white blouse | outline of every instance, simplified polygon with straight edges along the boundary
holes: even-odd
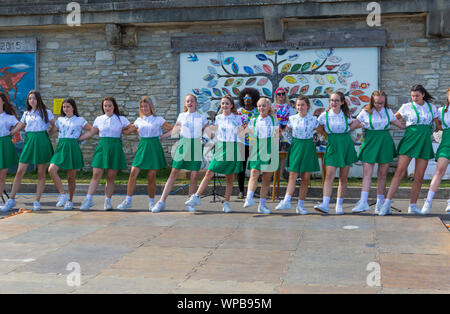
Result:
[[[365,110],[361,110],[356,119],[362,123],[364,128],[370,130],[384,130],[386,127],[389,128],[389,124],[397,119],[391,109],[387,109],[388,114],[387,116],[385,107],[378,111],[373,108],[371,116],[372,126],[370,124],[369,113]],[[389,119],[387,118],[389,114]]]
[[[251,131],[252,130],[255,137],[260,138],[269,138],[274,137],[274,133],[275,129],[279,126],[279,122],[277,118],[272,116],[268,116],[264,118],[263,117],[259,116],[255,118],[252,118],[248,125]],[[256,122],[255,124],[255,120],[256,118]]]
[[[149,116],[145,116],[138,118],[134,123],[134,127],[138,128],[138,132],[140,137],[145,138],[158,137],[162,135],[162,126],[166,121],[165,119],[159,116],[156,116],[153,115]]]
[[[73,115],[71,118],[65,117],[59,117],[56,122],[55,124],[59,131],[58,139],[63,138],[78,139],[80,136],[83,128],[87,123],[87,122],[84,118]]]
[[[290,115],[287,126],[292,129],[292,137],[299,139],[313,139],[314,130],[318,127],[319,123],[316,117],[309,114],[308,113],[305,117],[301,117],[299,113],[295,115],[291,116]]]
[[[239,116],[232,113],[226,117],[222,114],[216,116],[215,123],[217,127],[217,137],[219,141],[226,142],[238,142],[238,129],[242,124],[242,120],[240,116]]]
[[[442,125],[442,129],[444,130],[449,129],[450,125],[450,109],[445,112],[444,113],[444,121],[442,119],[442,114],[444,109],[445,111],[445,107],[443,107],[438,109],[438,118],[440,122],[441,120]],[[446,123],[444,125],[443,121],[444,122]]]
[[[109,137],[120,138],[122,133],[122,129],[128,126],[130,123],[128,119],[122,116],[118,116],[114,114],[110,117],[105,114],[104,115],[97,117],[94,122],[93,127],[99,129],[99,137]]]
[[[431,108],[431,113],[427,103],[425,101],[423,105],[414,104],[417,110],[419,117],[419,123],[418,121],[418,117],[412,105],[412,102],[410,102],[402,105],[398,111],[401,115],[406,121],[406,127],[413,125],[431,125],[433,119],[438,117],[436,106],[430,104]]]
[[[203,129],[208,123],[206,116],[201,114],[197,112],[192,113],[186,112],[180,113],[177,119],[176,123],[181,125],[181,131],[180,135],[184,138],[201,138],[203,133]]]
[[[39,111],[37,110],[35,111],[31,110],[29,111],[25,111],[20,121],[26,125],[25,130],[25,132],[38,132],[45,131],[47,130],[50,123],[45,123],[44,119],[40,115]],[[51,111],[47,109],[48,121],[50,121],[54,119],[54,115]]]
[[[4,112],[0,114],[0,137],[3,137],[11,135],[10,134],[11,129],[19,122],[17,118],[13,115],[8,114]]]
[[[337,114],[334,113],[333,110],[329,110],[329,111],[325,111],[319,116],[318,120],[320,125],[323,125],[326,133],[330,134],[331,133],[346,133],[350,131],[350,125],[353,121],[351,117],[347,117],[347,120],[348,124],[346,124],[345,116],[342,110]],[[331,131],[328,127],[326,119],[326,113],[328,112],[328,123],[331,129]]]

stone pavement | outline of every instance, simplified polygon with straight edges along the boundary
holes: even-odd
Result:
[[[411,216],[406,213],[408,202],[404,200],[395,200],[392,205],[403,210],[388,217],[378,217],[368,213],[356,215],[350,213],[355,200],[349,200],[344,204],[345,216],[313,214],[306,216],[297,216],[294,209],[267,215],[256,214],[256,207],[243,210],[241,201],[232,201],[233,213],[223,214],[220,203],[211,203],[211,197],[203,199],[196,213],[185,213],[183,203],[186,198],[182,196],[169,197],[166,212],[152,214],[146,209],[147,200],[146,196],[134,196],[134,210],[105,212],[103,208],[103,196],[94,196],[94,209],[88,212],[59,210],[54,208],[55,196],[46,194],[41,200],[42,210],[36,213],[26,213],[0,220],[0,293],[245,293],[450,293],[450,234],[441,219],[449,220],[444,212],[446,204],[445,200],[436,200],[431,215],[425,217]],[[32,208],[33,195],[21,195],[17,199],[18,207]],[[76,287],[77,268],[70,268],[72,262],[78,263],[81,271],[80,285]],[[316,200],[307,200],[306,208],[311,210]],[[78,209],[83,197],[76,195],[75,204]],[[117,206],[123,197],[113,197],[113,205]],[[269,202],[268,206],[273,209],[277,204]]]

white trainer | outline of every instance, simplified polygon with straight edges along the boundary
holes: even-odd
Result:
[[[223,212],[227,213],[231,213],[232,211],[232,209],[229,203],[230,202],[224,202],[223,205]]]
[[[324,205],[322,204],[324,203],[321,203],[315,206],[314,207],[315,210],[323,213],[328,214],[329,212],[329,207],[328,207]]]
[[[190,206],[196,206],[201,205],[201,201],[199,196],[194,194],[189,197],[189,198],[185,203],[185,205]]]
[[[69,199],[70,199],[68,194],[66,193],[62,194],[60,194],[58,195],[58,199],[56,205],[56,207],[63,207]]]
[[[165,202],[160,200],[160,202],[159,200],[151,210],[153,213],[157,213],[163,210],[165,210]]]
[[[132,208],[132,202],[125,199],[121,204],[119,204],[117,208],[120,210],[124,210]]]
[[[296,209],[296,213],[300,215],[306,215],[310,213],[306,210],[305,209],[304,207],[297,205]]]
[[[425,200],[424,204],[420,213],[423,215],[425,215],[429,214],[432,206],[432,203],[431,203],[426,200]]]
[[[271,214],[272,212],[265,204],[261,204],[261,202],[258,206],[258,213],[267,214]]]
[[[291,203],[287,201],[283,200],[276,206],[276,208],[274,209],[279,210],[286,210],[291,209]]]
[[[375,209],[374,214],[377,215],[379,214],[382,204],[382,203],[377,202],[375,206]]]
[[[155,205],[155,202],[153,201],[149,201],[148,205],[149,211],[152,211],[152,209]]]
[[[445,211],[447,212],[445,213],[450,213],[450,203],[448,203],[447,207]]]
[[[352,209],[352,213],[359,213],[363,212],[371,210],[370,209],[370,207],[367,201],[365,201],[359,200],[356,204],[354,208]]]
[[[16,204],[15,199],[9,198],[11,199],[8,199],[4,206],[1,209],[2,212],[6,212],[12,210],[15,206],[16,208]]]
[[[414,214],[420,215],[421,213],[420,209],[416,206],[418,205],[409,205],[408,210],[408,214],[412,214],[416,215]]]
[[[254,205],[255,203],[254,199],[252,198],[246,198],[243,206],[245,208],[247,208]]]
[[[113,210],[112,203],[111,205],[111,200],[109,199],[105,199],[104,205],[104,209],[108,211],[109,211]]]
[[[80,206],[80,210],[89,210],[89,208],[94,206],[94,202],[93,204],[92,200],[85,199],[82,203],[81,208]]]
[[[385,203],[381,206],[381,207],[379,211],[379,216],[391,215],[392,213],[390,206]]]
[[[41,202],[35,201],[33,203],[33,211],[40,211],[41,208],[40,203]]]
[[[72,210],[73,208],[73,202],[67,201],[65,205],[64,206],[64,210]]]
[[[336,215],[343,215],[345,214],[343,208],[340,206],[336,206],[335,211]]]
[[[187,205],[186,207],[186,211],[191,212],[196,212],[196,210],[194,206],[191,206]]]

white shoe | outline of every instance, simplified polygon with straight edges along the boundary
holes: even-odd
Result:
[[[196,206],[201,205],[201,201],[199,196],[194,194],[189,197],[189,198],[185,203],[185,205],[190,206]]]
[[[41,207],[40,209],[40,202],[36,201],[34,201],[33,204],[33,211],[40,211]]]
[[[159,201],[155,204],[151,210],[153,213],[157,213],[163,210],[165,210],[165,202],[164,202],[160,200],[161,201]]]
[[[68,200],[64,206],[64,210],[72,210],[73,208],[73,203],[69,201]]]
[[[62,194],[60,194],[58,195],[58,199],[56,205],[56,207],[63,207],[69,199],[70,199],[68,194],[66,193]]]
[[[94,202],[93,204],[92,200],[85,199],[82,203],[81,208],[80,206],[80,210],[89,210],[89,208],[94,206]]]
[[[155,205],[154,201],[149,201],[148,205],[149,211],[152,211],[152,209]]]
[[[445,213],[450,213],[450,203],[448,203],[447,207],[445,211],[447,212]]]
[[[245,208],[247,208],[254,205],[255,203],[254,199],[252,198],[246,198],[243,206]]]
[[[416,206],[418,205],[412,205],[414,206],[409,205],[408,210],[408,214],[416,214],[420,215],[421,213],[420,209]]]
[[[423,215],[425,215],[429,214],[432,206],[432,203],[431,203],[426,200],[425,200],[424,204],[420,213]]]
[[[282,201],[277,205],[275,209],[278,210],[286,210],[291,209],[291,203],[287,201],[284,200]]]
[[[392,213],[392,212],[390,208],[390,204],[389,206],[384,203],[381,207],[379,211],[379,216],[391,215]]]
[[[345,214],[344,211],[342,207],[336,207],[335,210],[336,215],[343,215]]]
[[[132,202],[125,199],[122,203],[118,205],[117,209],[122,210],[124,210],[132,208]]]
[[[264,203],[264,205],[260,203],[258,207],[258,213],[267,214],[271,214],[272,212]]]
[[[297,205],[296,209],[296,213],[302,215],[306,215],[310,213],[306,210],[305,209],[304,207]]]
[[[12,210],[16,205],[15,199],[9,198],[11,199],[8,199],[4,206],[1,209],[2,212],[6,212]]]
[[[371,210],[370,209],[370,207],[367,201],[365,202],[364,202],[361,200],[359,200],[356,204],[354,208],[352,209],[352,213],[358,213]]]
[[[112,203],[111,205],[111,200],[105,199],[104,205],[104,209],[108,211],[109,211],[113,210]]]
[[[377,202],[375,206],[375,209],[374,214],[377,215],[379,214],[382,204],[381,202],[381,204]]]
[[[186,206],[186,211],[191,212],[196,212],[196,210],[194,206],[188,206],[190,205]]]
[[[223,211],[226,213],[231,213],[232,211],[232,209],[229,203],[230,202],[224,202],[223,205]]]
[[[314,207],[315,210],[323,213],[328,214],[329,212],[329,207],[323,205],[323,203],[321,203],[315,206]]]

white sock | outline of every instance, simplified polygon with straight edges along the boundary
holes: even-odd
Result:
[[[304,200],[298,200],[298,206],[300,207],[304,207]]]
[[[429,190],[426,201],[430,203],[432,203],[433,197],[434,199],[435,192],[434,192],[430,190]]]
[[[285,195],[284,200],[286,202],[290,202],[291,200],[291,195]]]
[[[361,193],[361,201],[366,203],[368,199],[369,192],[363,191]]]
[[[344,199],[342,198],[337,198],[336,207],[337,207],[341,208],[343,204]]]
[[[266,201],[266,199],[262,198],[260,198],[259,202],[261,205],[265,205]]]
[[[86,196],[86,200],[92,200],[93,196],[88,194]]]
[[[130,196],[126,196],[126,201],[130,203],[132,202],[132,197]]]
[[[247,198],[249,199],[253,198],[254,194],[254,192],[250,190],[247,192]]]
[[[382,204],[384,200],[384,195],[377,195],[377,202],[378,204]]]
[[[330,197],[324,196],[323,197],[323,205],[326,207],[328,207],[330,202]]]

